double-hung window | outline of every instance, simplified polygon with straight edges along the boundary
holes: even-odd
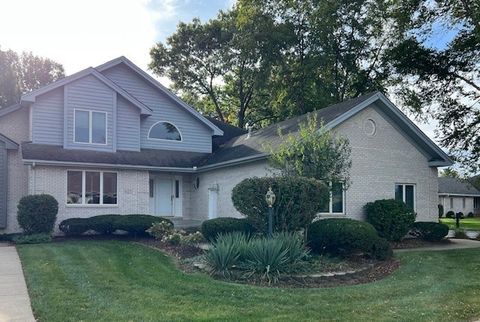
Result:
[[[413,212],[415,209],[415,185],[413,184],[396,184],[395,187],[395,199],[401,201],[403,201]]]
[[[85,110],[75,109],[74,114],[74,142],[77,143],[103,144],[107,143],[107,112],[91,111]]]
[[[86,171],[74,170],[69,170],[67,173],[67,204],[75,205],[117,205],[117,173],[111,172]]]
[[[337,182],[335,183],[330,183],[330,196],[328,204],[325,205],[323,209],[320,210],[320,213],[327,214],[345,214],[345,199],[344,184],[341,182]]]

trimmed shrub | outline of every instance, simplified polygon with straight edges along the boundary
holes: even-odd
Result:
[[[60,223],[59,228],[62,232],[69,236],[81,235],[91,230],[99,234],[106,235],[111,234],[117,230],[121,230],[133,235],[147,235],[146,231],[151,227],[153,223],[166,222],[173,225],[171,221],[165,218],[148,215],[140,215],[133,214],[131,215],[102,215],[86,218],[72,218],[65,220]]]
[[[469,212],[467,215],[468,218],[473,218],[474,216],[473,212]]]
[[[440,241],[448,234],[449,228],[447,225],[439,223],[431,222],[415,222],[412,226],[410,233],[415,236],[424,240],[431,241]]]
[[[451,219],[455,218],[455,214],[453,210],[452,212],[451,210],[447,212],[445,216],[447,218],[453,218]]]
[[[329,196],[329,188],[324,184],[318,180],[299,177],[287,177],[265,177],[259,178],[257,177],[245,179],[232,189],[232,200],[235,207],[238,211],[244,215],[257,231],[264,233],[268,230],[268,206],[265,199],[265,195],[270,186],[276,195],[276,201],[274,205],[274,213],[273,217],[274,231],[278,232],[283,231],[298,231],[307,227],[315,217],[319,210],[328,202]]]
[[[53,231],[53,229],[58,211],[58,203],[53,196],[45,194],[41,194],[37,195],[29,195],[21,198],[18,205],[17,219],[20,226],[26,234],[38,234],[42,233],[49,234]]]
[[[379,243],[379,237],[374,227],[370,223],[344,218],[332,218],[319,220],[311,224],[307,231],[307,237],[308,245],[313,252],[321,254],[326,253],[337,255],[345,256],[361,252],[370,255],[375,251],[374,244]]]
[[[390,244],[386,239],[379,237],[375,242],[372,248],[371,252],[371,256],[379,260],[386,260],[390,259],[393,255],[393,251]]]
[[[438,214],[439,218],[442,218],[444,214],[444,206],[442,204],[438,204]]]
[[[210,241],[214,241],[218,235],[230,233],[235,232],[241,232],[247,234],[251,234],[254,230],[251,224],[245,219],[225,217],[221,217],[204,221],[201,226],[201,232],[205,238]]]
[[[392,199],[385,199],[368,203],[364,206],[367,215],[366,220],[374,226],[377,231],[379,236],[388,240],[389,241],[399,241],[407,234],[411,226],[415,221],[416,214],[409,210],[405,203]]]
[[[21,235],[13,237],[13,241],[17,244],[31,244],[46,243],[51,242],[52,238],[50,234],[40,233],[39,234]]]
[[[462,219],[464,218],[464,213],[463,212],[460,212],[456,213],[456,215],[457,216]]]

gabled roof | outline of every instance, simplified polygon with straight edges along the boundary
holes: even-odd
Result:
[[[102,71],[109,69],[119,64],[123,64],[125,65],[138,74],[149,83],[159,90],[176,103],[203,123],[213,130],[213,135],[223,135],[223,131],[210,121],[192,107],[183,101],[179,98],[173,93],[152,77],[125,57],[122,56],[117,58],[96,67],[95,69],[101,72]]]
[[[10,149],[17,150],[19,145],[14,141],[7,137],[1,134],[0,135],[0,142],[4,142],[5,144],[6,149]]]
[[[140,109],[142,115],[151,115],[152,110],[119,86],[93,68],[89,67],[81,71],[56,81],[50,84],[28,93],[23,95],[21,98],[21,102],[29,102],[33,103],[38,96],[46,93],[57,88],[68,84],[86,76],[91,75],[95,77],[109,87],[121,95],[131,103]]]
[[[246,130],[218,120],[212,117],[210,117],[206,116],[207,119],[222,130],[224,134],[221,136],[214,136],[212,140],[213,148],[213,150],[215,150],[222,145],[228,141],[233,138],[241,135],[247,133],[247,131]]]
[[[442,150],[432,141],[407,117],[392,103],[381,93],[377,91],[352,99],[309,113],[280,122],[260,130],[252,132],[250,135],[244,134],[234,138],[227,142],[206,160],[205,166],[212,166],[216,164],[232,162],[239,159],[250,159],[254,160],[268,157],[268,152],[266,146],[274,147],[281,142],[281,138],[278,134],[280,129],[283,134],[296,133],[299,129],[299,125],[305,121],[309,115],[316,114],[318,120],[321,120],[327,129],[332,129],[371,105],[374,103],[379,105],[383,113],[387,114],[395,123],[399,127],[407,134],[413,144],[423,151],[429,156],[429,166],[448,166],[454,163],[443,150]]]
[[[480,196],[480,190],[474,187],[471,183],[466,180],[458,178],[444,177],[438,177],[438,186],[439,184],[438,190],[439,194],[444,195],[472,196]]]

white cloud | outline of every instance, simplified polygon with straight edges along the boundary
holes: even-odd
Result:
[[[95,66],[116,57],[123,55],[128,57],[142,68],[146,69],[149,59],[149,50],[155,42],[155,20],[160,18],[163,10],[168,16],[173,14],[173,7],[169,7],[170,0],[164,1],[165,5],[159,12],[147,7],[147,0],[88,0],[76,1],[54,0],[31,1],[25,0],[2,1],[0,13],[0,46],[4,49],[11,49],[17,51],[31,51],[38,55],[51,58],[65,65],[67,75],[90,66]]]

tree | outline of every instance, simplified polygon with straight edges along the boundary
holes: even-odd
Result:
[[[279,169],[284,176],[297,176],[317,179],[326,182],[348,182],[351,163],[350,155],[351,151],[348,140],[342,137],[335,137],[330,131],[326,130],[323,126],[318,124],[316,118],[312,116],[308,118],[306,122],[299,125],[298,133],[294,134],[288,134],[286,137],[279,133],[281,139],[280,144],[274,147],[270,147],[270,164],[274,169]]]
[[[399,39],[399,43],[389,51],[387,59],[391,62],[393,70],[393,83],[405,106],[411,109],[417,116],[426,118],[433,117],[439,121],[442,145],[448,148],[457,159],[473,172],[479,169],[480,159],[480,32],[480,6],[478,1],[461,0],[457,1],[445,0],[420,0],[414,1],[398,0],[396,4],[394,37]],[[447,45],[436,46],[431,44],[432,36],[447,31],[456,31],[451,41]]]
[[[459,175],[458,171],[451,167],[447,167],[441,172],[441,176],[443,177],[460,178],[460,173]]]
[[[20,55],[10,50],[4,51],[0,50],[0,107],[8,106],[18,102],[22,94],[44,86],[60,78],[64,77],[64,71],[63,66],[49,59],[33,55],[31,52],[25,52]]]

